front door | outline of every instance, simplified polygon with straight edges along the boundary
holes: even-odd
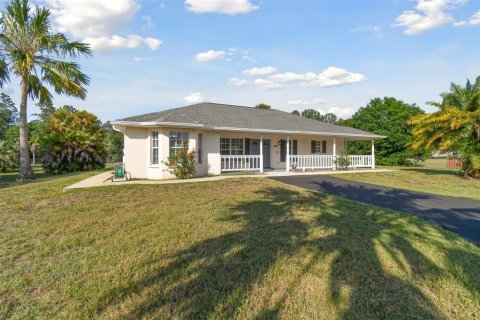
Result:
[[[263,140],[263,167],[266,168],[270,168],[270,140]],[[250,154],[253,155],[260,155],[260,140],[258,139],[251,139],[250,142]]]

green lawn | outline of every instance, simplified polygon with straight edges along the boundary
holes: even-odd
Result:
[[[63,192],[64,187],[94,173],[83,173],[48,179],[24,185],[0,188],[0,318],[32,319],[41,318],[91,319],[96,318],[120,319],[153,318],[167,319],[202,318],[223,319],[274,318],[297,319],[418,319],[422,318],[475,319],[480,313],[480,249],[455,235],[441,230],[418,218],[396,212],[304,190],[261,178],[243,178],[212,182],[187,184],[118,186]]]
[[[384,168],[396,170],[391,172],[344,174],[338,177],[346,179],[380,185],[390,187],[410,190],[435,194],[480,200],[480,179],[476,179],[465,177],[459,170],[445,169],[445,159],[430,159],[415,167],[386,167]]]

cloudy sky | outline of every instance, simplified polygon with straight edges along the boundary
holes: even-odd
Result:
[[[287,111],[309,107],[347,117],[374,97],[392,96],[419,105],[427,111],[433,110],[424,102],[437,99],[440,92],[447,90],[451,81],[461,83],[480,75],[480,0],[358,1],[246,0],[81,0],[36,0],[38,4],[51,8],[55,29],[67,34],[73,39],[90,43],[95,56],[80,61],[83,69],[92,79],[86,102],[57,96],[54,105],[70,104],[97,114],[104,121],[141,113],[152,112],[203,101],[253,106],[261,102],[270,104],[275,108]],[[14,82],[4,90],[18,101],[18,83]],[[30,114],[36,110],[31,103]]]

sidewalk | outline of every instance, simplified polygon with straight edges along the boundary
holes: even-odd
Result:
[[[113,172],[112,171],[104,172],[76,183],[64,188],[64,191],[75,189],[88,188],[92,187],[113,186],[136,184],[166,184],[189,183],[212,181],[216,181],[228,179],[251,177],[258,178],[281,177],[293,176],[314,175],[337,175],[353,173],[380,172],[387,172],[393,170],[381,169],[368,169],[364,170],[336,171],[284,172],[286,171],[273,170],[262,173],[242,174],[224,174],[220,175],[186,179],[151,180],[142,179],[118,182],[112,182],[111,179]]]

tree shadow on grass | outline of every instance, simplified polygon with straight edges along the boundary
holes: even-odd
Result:
[[[400,220],[406,218],[401,214],[335,198],[329,198],[314,192],[302,193],[279,187],[259,191],[261,197],[235,204],[229,210],[225,219],[240,223],[243,227],[238,231],[199,242],[186,249],[166,258],[169,262],[163,267],[155,267],[155,257],[151,260],[152,269],[148,276],[133,282],[126,287],[115,288],[107,295],[110,299],[108,307],[134,296],[143,298],[128,313],[127,318],[155,317],[162,318],[201,319],[211,317],[227,319],[237,317],[240,309],[244,307],[250,293],[279,259],[293,256],[305,251],[312,257],[304,262],[299,272],[276,297],[274,302],[266,306],[262,301],[252,317],[259,319],[278,318],[287,306],[286,302],[295,290],[303,290],[298,286],[302,277],[315,275],[314,267],[324,257],[331,254],[335,256],[330,269],[328,293],[318,291],[319,295],[328,295],[331,302],[337,306],[338,317],[348,319],[394,318],[399,319],[426,318],[442,318],[442,312],[410,280],[389,273],[379,256],[379,248],[385,252],[404,273],[414,278],[431,279],[442,275],[443,271],[410,244],[408,237],[416,236],[421,237],[423,231],[402,230]],[[312,214],[311,220],[298,219],[294,213],[305,209]],[[469,257],[470,262],[479,263],[480,257]],[[329,231],[321,236],[317,235],[319,229]]]

